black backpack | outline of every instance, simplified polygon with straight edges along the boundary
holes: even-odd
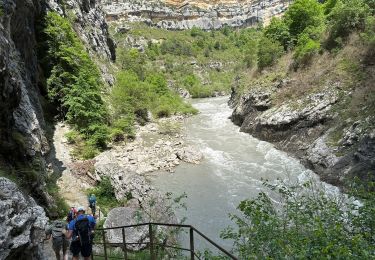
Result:
[[[76,221],[75,226],[75,230],[78,237],[80,241],[81,245],[86,244],[90,244],[91,242],[90,236],[91,234],[90,224],[88,219],[86,215],[85,217],[81,219]]]

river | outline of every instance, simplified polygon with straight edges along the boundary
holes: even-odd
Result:
[[[227,214],[237,212],[236,208],[240,201],[249,198],[253,198],[264,188],[262,184],[264,179],[272,181],[278,179],[294,181],[313,173],[302,166],[296,159],[292,158],[285,153],[274,148],[271,144],[257,139],[248,134],[243,133],[228,119],[232,111],[227,105],[228,97],[218,97],[220,98],[198,99],[192,101],[193,106],[200,111],[198,115],[187,119],[185,123],[185,132],[188,143],[198,147],[205,157],[200,165],[184,164],[177,167],[174,173],[162,173],[153,177],[152,181],[154,186],[163,192],[171,192],[178,194],[187,193],[187,210],[177,210],[178,217],[187,217],[185,223],[193,225],[215,241],[227,248],[231,248],[231,242],[219,239],[220,232],[226,227],[233,224]]]

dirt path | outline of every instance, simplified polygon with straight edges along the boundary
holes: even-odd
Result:
[[[65,135],[70,130],[67,126],[62,123],[58,123],[55,127],[55,130],[53,138],[53,142],[55,150],[55,157],[61,164],[59,168],[62,172],[61,176],[57,183],[60,189],[60,194],[65,200],[69,206],[83,206],[87,208],[87,197],[84,191],[91,186],[76,177],[72,174],[69,168],[73,161],[70,155],[70,152]]]

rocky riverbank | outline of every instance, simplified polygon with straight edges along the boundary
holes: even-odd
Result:
[[[287,152],[299,159],[304,165],[320,175],[323,180],[342,187],[346,186],[346,176],[357,176],[361,178],[373,178],[367,175],[375,170],[375,130],[370,124],[375,120],[374,116],[367,116],[359,120],[347,119],[347,127],[339,131],[338,126],[341,119],[338,109],[353,92],[343,91],[339,84],[329,86],[314,93],[301,96],[297,99],[291,99],[281,103],[275,98],[281,90],[291,84],[296,84],[289,79],[282,79],[265,88],[258,88],[254,86],[245,93],[240,93],[233,89],[230,104],[233,108],[232,121],[241,127],[241,131],[248,133],[259,139],[271,142],[278,148]],[[341,133],[339,138],[335,137]]]

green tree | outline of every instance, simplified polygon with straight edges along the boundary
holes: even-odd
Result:
[[[285,15],[285,21],[289,28],[289,31],[292,37],[296,41],[298,37],[307,27],[314,26],[319,26],[323,23],[324,19],[322,4],[315,0],[296,0],[288,9]]]
[[[281,57],[283,53],[284,53],[283,48],[279,42],[268,38],[268,37],[264,36],[260,39],[258,47],[258,55],[257,53],[258,59],[258,68],[261,69],[273,65],[277,59]]]
[[[78,131],[85,136],[86,141],[96,134],[95,129],[103,133],[107,120],[107,111],[100,94],[100,91],[103,85],[101,79],[99,70],[90,58],[83,45],[77,36],[68,20],[53,12],[48,12],[44,20],[40,53],[42,53],[42,64],[47,77],[47,84],[49,100],[57,105],[60,115]],[[105,146],[104,138],[90,140],[95,145],[101,147]],[[94,125],[99,127],[92,128]]]
[[[278,41],[283,46],[285,51],[287,50],[290,44],[291,40],[291,35],[290,37],[289,29],[287,25],[283,19],[273,17],[271,20],[270,24],[264,29],[264,34],[269,38]]]
[[[365,29],[366,19],[370,16],[371,12],[369,6],[362,0],[338,0],[336,4],[328,16],[329,26],[329,37],[327,41],[327,46],[329,49],[337,46],[337,44],[341,39],[345,40],[349,35],[349,34],[355,30],[363,31]]]

